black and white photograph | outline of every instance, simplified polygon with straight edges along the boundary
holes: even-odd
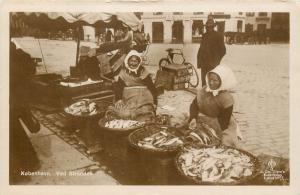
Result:
[[[9,186],[52,185],[106,185],[222,186],[290,186],[290,17],[290,12],[265,11],[249,12],[242,10],[227,12],[202,11],[200,6],[198,12],[121,12],[80,12],[76,10],[63,12],[15,11],[9,13],[9,108],[9,171]]]

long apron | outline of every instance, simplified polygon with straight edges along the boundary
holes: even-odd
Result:
[[[237,125],[235,120],[231,117],[229,124],[227,129],[222,131],[217,118],[210,117],[202,114],[199,114],[198,117],[198,122],[202,122],[207,124],[211,127],[215,129],[218,134],[220,135],[221,139],[221,143],[224,145],[233,147],[238,148],[240,148],[237,132]]]
[[[123,96],[122,99],[128,110],[130,110],[131,118],[139,121],[148,122],[153,121],[155,116],[155,111],[153,103],[154,102],[153,97],[151,93],[146,86],[135,86],[131,87],[125,87],[123,92]]]

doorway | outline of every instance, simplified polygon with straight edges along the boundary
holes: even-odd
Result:
[[[164,32],[164,27],[162,22],[153,22],[152,25],[152,42],[155,43],[162,43],[164,40],[164,36],[163,38]]]
[[[181,21],[174,21],[172,28],[172,42],[175,43],[183,43],[183,22]]]

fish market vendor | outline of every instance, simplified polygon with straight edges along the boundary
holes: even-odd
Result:
[[[153,121],[155,116],[157,101],[157,96],[156,89],[154,85],[149,72],[141,65],[142,61],[141,54],[134,50],[131,50],[125,58],[123,66],[118,75],[114,84],[114,88],[116,101],[115,108],[114,106],[113,110],[121,118],[125,119],[129,119],[147,122]]]
[[[220,65],[215,68],[206,74],[206,81],[207,85],[202,88],[197,92],[197,96],[193,101],[190,106],[190,115],[189,124],[191,128],[195,128],[200,121],[209,125],[217,131],[221,136],[221,141],[223,145],[238,147],[238,141],[237,126],[232,116],[234,101],[233,97],[228,90],[232,88],[236,85],[236,80],[234,75],[231,69],[224,65]]]

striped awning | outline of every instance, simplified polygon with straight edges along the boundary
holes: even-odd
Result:
[[[23,17],[31,17],[35,19],[38,19],[47,16],[48,19],[55,20],[62,19],[66,22],[70,24],[77,23],[77,22],[85,24],[89,24],[92,25],[98,22],[110,23],[114,21],[114,20],[119,21],[120,21],[126,26],[130,27],[133,31],[140,30],[141,30],[142,26],[142,22],[141,21],[135,14],[131,12],[125,13],[107,13],[103,12],[99,13],[93,12],[89,13],[75,12],[15,12],[11,13],[12,16]]]

